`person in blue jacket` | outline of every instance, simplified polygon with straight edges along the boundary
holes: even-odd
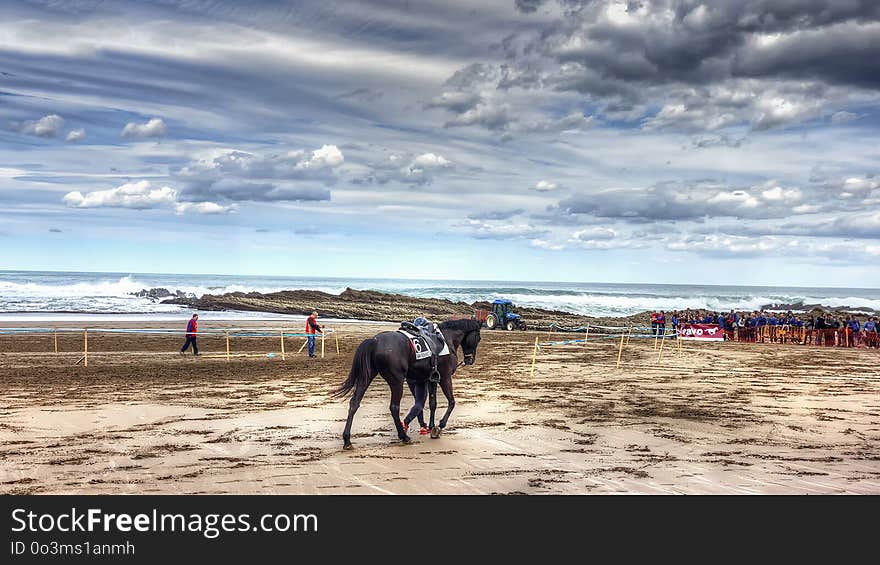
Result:
[[[851,333],[850,335],[849,344],[850,347],[854,346],[858,343],[859,339],[859,335],[861,330],[861,325],[857,317],[853,316],[851,320],[850,319],[848,323],[848,327]]]

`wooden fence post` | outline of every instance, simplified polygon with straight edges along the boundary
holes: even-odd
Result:
[[[659,363],[662,357],[663,346],[665,341],[666,334],[665,327],[663,330],[663,337],[662,335],[658,356],[658,363]]]
[[[533,353],[533,357],[531,366],[530,377],[531,379],[534,375],[535,367],[537,351],[538,349],[538,338],[536,335],[535,339]]]

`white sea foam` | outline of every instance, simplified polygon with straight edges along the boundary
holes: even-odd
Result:
[[[172,293],[181,292],[199,297],[207,294],[220,295],[233,292],[275,292],[283,290],[315,290],[338,295],[348,286],[359,289],[401,293],[414,296],[440,298],[469,303],[502,297],[512,299],[517,306],[559,310],[594,316],[620,316],[651,310],[705,309],[714,311],[739,310],[754,310],[769,304],[810,304],[880,311],[880,292],[854,289],[780,289],[737,287],[638,285],[603,285],[548,283],[490,283],[475,281],[462,281],[350,280],[287,278],[258,278],[188,275],[154,275],[140,274],[123,276],[71,273],[0,273],[0,313],[7,315],[68,312],[91,314],[120,314],[175,317],[186,308],[132,295],[144,289],[165,288]]]

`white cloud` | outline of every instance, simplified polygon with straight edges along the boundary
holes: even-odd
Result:
[[[820,114],[822,108],[821,101],[806,99],[797,100],[780,96],[760,96],[756,104],[759,114],[754,128],[759,130],[803,121],[814,117]]]
[[[435,167],[443,167],[450,166],[452,163],[441,155],[437,155],[433,153],[425,153],[418,156],[412,161],[412,166],[417,167],[424,167],[428,168]]]
[[[418,155],[397,153],[389,155],[387,159],[371,165],[371,171],[364,180],[384,184],[392,181],[414,185],[427,185],[431,183],[435,175],[442,174],[453,169],[455,165],[451,160],[439,154],[431,152],[427,152]]]
[[[740,207],[748,209],[757,207],[761,204],[759,200],[747,192],[742,190],[734,190],[732,191],[719,191],[710,198],[706,200],[707,203],[719,207],[731,205],[735,208]],[[690,195],[681,195],[682,200],[688,199]]]
[[[556,251],[565,249],[565,246],[562,244],[542,239],[533,239],[530,244],[534,247],[547,250]]]
[[[475,238],[480,239],[503,239],[536,238],[545,234],[549,231],[548,230],[534,227],[528,224],[505,221],[498,222],[492,221],[470,220],[462,224],[469,227],[473,230],[470,235]]]
[[[144,180],[125,184],[112,189],[94,191],[84,194],[78,191],[70,192],[63,197],[63,202],[71,207],[80,208],[124,208],[140,210],[149,209],[174,207],[177,214],[192,212],[203,214],[216,214],[229,212],[238,209],[235,205],[224,206],[211,202],[178,202],[178,191],[168,186],[154,187],[150,181]]]
[[[64,196],[63,201],[70,206],[79,208],[112,207],[140,209],[146,209],[175,204],[177,197],[177,191],[167,186],[154,188],[149,181],[144,180],[136,182],[124,184],[112,189],[89,192],[84,195],[78,191],[70,192]]]
[[[782,202],[790,204],[800,201],[803,196],[802,192],[798,188],[785,189],[779,186],[774,186],[761,192],[761,196],[764,200],[774,202]]]
[[[690,236],[668,242],[666,246],[668,250],[714,254],[728,256],[753,256],[762,255],[774,251],[779,251],[782,244],[780,240],[768,237],[760,238],[754,238],[734,236],[721,236],[712,234],[701,237],[697,236]]]
[[[610,240],[618,237],[618,233],[611,229],[600,227],[587,228],[589,229],[580,230],[572,234],[572,238],[575,240],[585,241],[592,240]]]
[[[122,137],[137,138],[160,137],[165,135],[167,130],[165,123],[161,118],[153,118],[144,124],[138,124],[134,122],[129,122],[123,129],[121,133]]]
[[[850,112],[844,111],[840,111],[833,113],[830,119],[832,124],[839,125],[851,122],[858,119],[859,117],[858,115]]]
[[[65,139],[69,142],[75,142],[86,138],[86,131],[82,128],[78,128],[73,130],[69,131]]]
[[[204,202],[192,203],[186,202],[175,205],[175,213],[179,215],[192,212],[205,215],[212,215],[225,214],[237,211],[238,207],[237,204],[223,205],[212,202]]]
[[[547,192],[555,190],[560,186],[557,183],[545,180],[539,180],[534,187],[534,190],[541,192]]]
[[[13,124],[13,128],[21,133],[49,138],[58,136],[64,124],[64,119],[60,116],[56,114],[49,114],[37,120],[31,121],[27,121]]]
[[[342,153],[336,145],[323,145],[322,147],[313,151],[310,158],[306,160],[299,161],[296,166],[297,169],[307,169],[334,168],[342,165],[344,161],[344,157]]]
[[[445,124],[448,127],[480,125],[491,130],[505,129],[512,120],[510,107],[506,104],[496,104],[490,101],[486,101],[475,106],[460,114]]]

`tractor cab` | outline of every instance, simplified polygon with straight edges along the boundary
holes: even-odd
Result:
[[[511,300],[503,299],[495,299],[492,304],[492,311],[486,316],[486,324],[489,329],[503,328],[508,330],[521,329],[526,329],[526,325],[519,314],[513,312],[514,305]]]

